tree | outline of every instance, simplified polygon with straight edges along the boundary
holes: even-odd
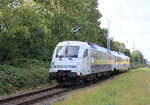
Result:
[[[131,58],[131,62],[135,63],[136,64],[144,64],[144,58],[142,54],[139,50],[134,50],[132,53]]]
[[[123,53],[127,56],[131,58],[131,53],[129,49],[125,49]]]
[[[66,40],[72,40],[71,31],[72,25],[76,25],[81,27],[81,30],[77,34],[79,40],[93,42],[105,47],[106,45],[106,40],[105,29],[101,29],[99,20],[102,16],[100,12],[98,11],[97,6],[98,5],[97,0],[12,0],[3,0],[0,5],[0,32],[0,61],[15,59],[21,57],[38,59],[45,60],[49,60],[49,58],[52,54],[54,48],[58,42]]]

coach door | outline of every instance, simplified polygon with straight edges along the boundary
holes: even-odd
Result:
[[[87,48],[84,52],[83,57],[83,67],[86,74],[90,73],[90,63],[88,62],[90,62],[88,54],[88,50]]]

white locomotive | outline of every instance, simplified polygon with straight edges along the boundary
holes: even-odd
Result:
[[[77,41],[63,41],[65,42],[60,42],[56,47],[53,54],[51,65],[51,67],[49,71],[49,78],[51,79],[55,79],[60,83],[68,82],[68,81],[73,83],[74,82],[78,82],[79,80],[86,81],[90,80],[94,78],[98,78],[102,76],[103,75],[107,75],[110,73],[114,72],[118,72],[121,70],[126,70],[128,69],[130,64],[130,60],[129,57],[119,52],[111,51],[92,43]]]

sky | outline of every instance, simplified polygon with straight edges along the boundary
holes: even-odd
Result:
[[[115,41],[119,41],[125,43],[126,47],[132,52],[134,48],[135,50],[137,49],[141,51],[143,53],[144,57],[150,61],[150,0],[99,0],[99,6],[98,8],[100,12],[101,12],[103,16],[101,19],[101,27],[106,28],[109,26],[110,36],[111,38],[112,36]]]

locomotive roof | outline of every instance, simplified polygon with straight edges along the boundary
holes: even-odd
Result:
[[[86,45],[85,42],[77,41],[62,41],[64,42],[59,42],[58,45],[59,46],[67,45],[68,44],[81,46],[82,45]]]

